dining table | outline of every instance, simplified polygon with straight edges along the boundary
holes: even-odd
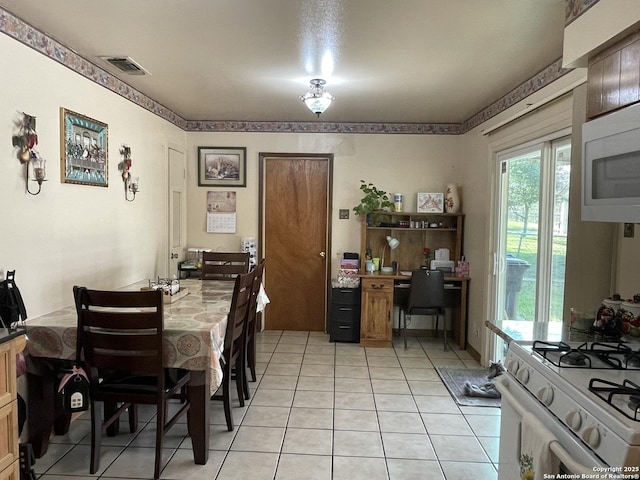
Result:
[[[180,290],[173,295],[165,295],[164,310],[163,350],[166,367],[189,369],[191,379],[186,391],[191,405],[188,414],[188,428],[196,464],[206,464],[208,459],[210,426],[209,404],[212,395],[222,383],[222,371],[220,360],[224,345],[224,338],[234,285],[234,281],[203,281],[196,279],[180,279]],[[27,421],[28,441],[32,446],[34,454],[38,459],[47,452],[52,429],[59,435],[68,431],[72,415],[63,409],[61,397],[57,391],[61,376],[73,366],[76,354],[77,320],[75,304],[49,313],[26,321],[27,346],[26,350],[27,370]],[[119,289],[132,291],[149,288],[149,281],[141,281]]]

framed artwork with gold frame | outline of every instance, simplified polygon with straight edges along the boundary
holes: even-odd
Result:
[[[68,183],[107,187],[108,183],[108,125],[104,123],[61,107],[60,111],[61,133],[61,183]]]

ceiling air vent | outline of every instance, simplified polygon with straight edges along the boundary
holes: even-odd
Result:
[[[129,57],[119,56],[102,56],[100,58],[119,69],[121,71],[129,75],[144,75],[148,73],[144,68],[137,64],[134,60]]]

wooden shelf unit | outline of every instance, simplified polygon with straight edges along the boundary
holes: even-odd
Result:
[[[450,260],[457,261],[462,258],[464,213],[428,213],[406,212],[388,212],[386,221],[380,226],[374,227],[367,225],[366,218],[362,218],[360,258],[365,259],[366,248],[371,248],[373,257],[382,257],[384,249],[384,266],[391,266],[391,261],[397,261],[399,270],[409,271],[425,265],[424,248],[428,247],[431,251],[431,260],[435,259],[435,250],[441,248],[448,248],[450,252]],[[432,227],[407,228],[398,226],[400,221],[422,225],[425,221],[427,225],[435,223],[442,226]],[[391,250],[387,245],[386,236],[396,237],[400,242],[397,249]]]
[[[459,261],[462,255],[464,214],[401,212],[390,212],[382,225],[374,227],[367,224],[366,219],[362,218],[360,258],[365,258],[367,248],[371,248],[373,257],[382,257],[384,252],[384,266],[391,266],[393,261],[398,261],[398,272],[391,274],[376,272],[370,275],[361,270],[361,292],[360,345],[367,347],[390,347],[392,343],[393,313],[394,305],[394,285],[397,280],[406,282],[409,277],[400,280],[399,272],[413,270],[425,265],[424,248],[428,247],[431,251],[431,260],[435,259],[435,250],[448,247],[450,254],[450,260]],[[468,278],[455,278],[451,272],[448,282],[453,284],[459,292],[459,303],[453,308],[452,333],[455,331],[460,349],[466,348],[466,314]],[[387,235],[399,239],[399,246],[394,251],[387,247]],[[410,227],[400,227],[399,222],[405,222]],[[428,227],[435,223],[438,227]]]

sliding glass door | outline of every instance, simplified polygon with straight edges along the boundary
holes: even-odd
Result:
[[[494,230],[494,242],[495,246],[493,276],[494,282],[493,316],[513,339],[529,339],[559,335],[561,330],[563,310],[570,161],[570,138],[546,139],[497,153],[497,193],[495,201],[496,211]],[[496,356],[500,359],[502,347],[496,349]]]

